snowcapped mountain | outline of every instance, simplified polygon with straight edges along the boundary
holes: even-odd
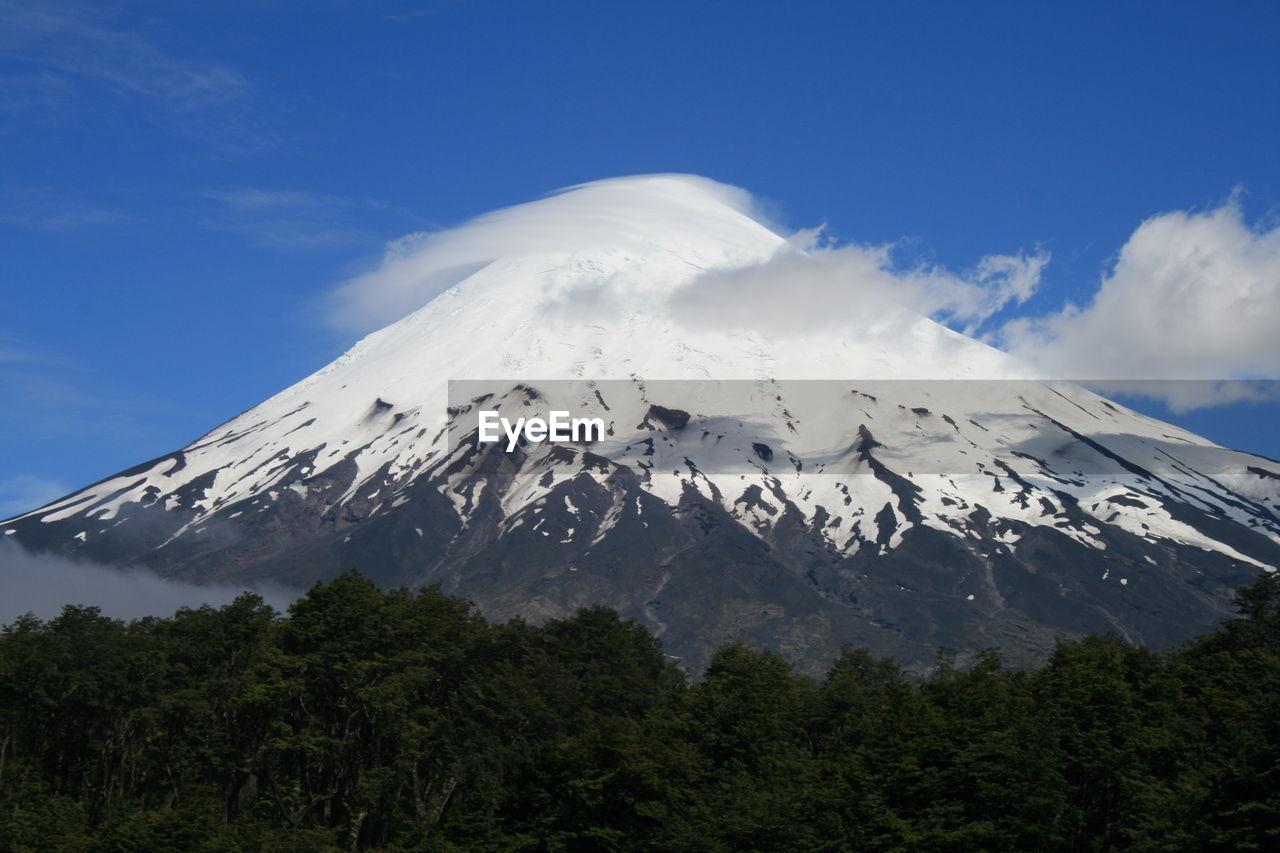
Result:
[[[186,446],[0,525],[0,532],[34,549],[154,569],[198,581],[275,579],[300,585],[354,566],[386,585],[435,583],[478,602],[490,616],[546,617],[590,603],[607,604],[652,626],[672,652],[697,667],[716,644],[736,637],[817,663],[848,642],[925,665],[940,647],[964,652],[996,645],[1029,657],[1051,648],[1054,637],[1109,630],[1156,645],[1174,643],[1221,618],[1230,587],[1280,565],[1280,463],[1223,448],[1068,383],[1041,381],[1007,355],[897,306],[869,299],[864,310],[832,323],[821,305],[789,304],[785,285],[771,301],[705,285],[709,277],[749,269],[797,250],[752,216],[743,195],[702,178],[656,176],[599,182],[496,214],[410,246],[388,261],[375,310],[350,293],[353,313],[426,304],[363,339],[335,362]],[[482,408],[511,417],[559,409],[603,421],[607,433],[594,442],[479,444],[475,419]],[[816,321],[783,328],[763,321],[784,311]]]

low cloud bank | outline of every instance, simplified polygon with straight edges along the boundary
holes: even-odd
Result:
[[[160,577],[145,569],[121,569],[49,555],[33,554],[14,543],[0,541],[0,624],[9,624],[24,613],[31,612],[41,618],[54,618],[68,604],[96,606],[107,616],[124,619],[172,615],[179,607],[220,606],[228,603],[246,590],[242,587],[222,584],[198,586]],[[278,585],[264,584],[251,589],[277,610],[284,611],[301,593]]]

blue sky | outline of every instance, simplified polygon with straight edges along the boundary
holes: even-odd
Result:
[[[772,204],[774,217],[796,228],[825,223],[836,241],[895,246],[907,261],[970,270],[987,254],[1049,254],[1035,295],[992,320],[1057,317],[1068,302],[1088,305],[1144,222],[1163,213],[1204,218],[1231,205],[1223,242],[1243,234],[1245,265],[1267,286],[1280,196],[1280,6],[1273,3],[1049,3],[561,2],[22,2],[0,1],[0,489],[1,516],[180,446],[323,365],[353,342],[324,323],[324,299],[337,285],[377,263],[386,242],[599,177],[687,171],[746,188]],[[1275,406],[1253,404],[1167,415],[1223,443],[1280,458]],[[1271,315],[1252,311],[1253,331],[1265,336]],[[1171,349],[1188,340],[1173,329]]]

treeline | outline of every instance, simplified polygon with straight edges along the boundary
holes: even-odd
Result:
[[[1280,850],[1280,581],[1269,575],[1237,594],[1238,619],[1174,652],[1158,654],[1108,636],[1063,643],[1039,670],[1011,671],[994,652],[961,669],[944,660],[932,677],[912,680],[891,662],[849,649],[819,682],[799,676],[780,657],[734,644],[720,649],[701,678],[688,680],[645,629],[599,607],[544,624],[486,624],[468,603],[433,590],[384,592],[354,572],[315,587],[283,618],[251,594],[225,606],[124,623],[72,606],[52,621],[21,618],[0,635],[0,849],[11,851],[565,851]]]

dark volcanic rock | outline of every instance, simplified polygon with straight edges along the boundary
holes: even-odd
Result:
[[[677,430],[683,429],[688,423],[690,419],[690,414],[682,410],[668,408],[654,404],[649,407],[646,418],[656,420],[668,429]]]

